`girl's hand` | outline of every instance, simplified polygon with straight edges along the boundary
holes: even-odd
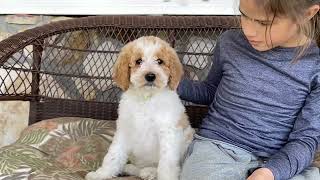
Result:
[[[274,177],[272,171],[267,168],[260,168],[256,170],[246,179],[249,180],[274,180]]]

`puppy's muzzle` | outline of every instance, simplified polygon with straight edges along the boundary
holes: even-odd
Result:
[[[155,81],[156,77],[157,76],[153,73],[147,73],[145,76],[145,80],[149,83],[151,83]]]

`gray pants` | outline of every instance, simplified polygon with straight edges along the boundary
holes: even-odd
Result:
[[[212,140],[196,135],[195,134],[195,139],[189,148],[183,165],[181,176],[181,180],[245,180],[248,176],[250,171],[262,165],[264,162],[251,153],[239,147],[226,143],[220,141]],[[315,167],[310,167],[302,172],[301,174],[295,176],[290,180],[320,180],[320,176],[319,169]]]

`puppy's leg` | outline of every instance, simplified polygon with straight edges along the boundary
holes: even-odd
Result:
[[[184,138],[181,148],[180,160],[180,164],[184,163],[182,162],[186,157],[187,153],[186,155],[189,146],[192,142],[193,141],[193,137],[195,133],[195,130],[190,126],[186,128],[185,127],[183,134],[184,132]]]
[[[147,167],[143,168],[140,170],[139,177],[143,179],[144,180],[156,180],[157,176],[157,168],[155,167]]]
[[[139,177],[144,180],[156,180],[157,176],[157,168],[155,167],[148,167],[140,168],[132,164],[126,164],[124,168],[123,172],[125,175],[129,175]]]
[[[179,179],[180,169],[180,160],[181,146],[181,142],[183,139],[183,131],[174,127],[164,127],[160,129],[160,158],[157,171],[158,173],[158,180],[177,180]]]
[[[86,175],[86,179],[89,180],[103,180],[111,178],[116,176],[120,174],[123,169],[125,164],[126,164],[128,156],[126,144],[124,135],[120,131],[116,131],[113,141],[106,156],[104,158],[102,165],[99,169],[94,172],[91,172]]]

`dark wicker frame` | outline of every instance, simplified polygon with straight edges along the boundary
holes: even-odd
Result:
[[[41,26],[12,36],[0,42],[0,68],[10,71],[14,71],[33,74],[31,82],[27,80],[23,80],[24,85],[30,89],[30,93],[26,91],[9,93],[8,91],[0,92],[0,101],[15,100],[30,101],[30,111],[29,124],[46,119],[50,118],[66,116],[87,117],[99,119],[117,119],[117,101],[106,101],[86,100],[74,98],[56,98],[41,94],[39,89],[41,74],[49,73],[54,74],[53,72],[47,72],[40,67],[42,61],[44,49],[50,45],[44,43],[47,39],[51,37],[70,32],[94,30],[110,29],[109,34],[104,32],[105,36],[109,35],[114,36],[125,43],[138,37],[141,30],[147,29],[153,32],[164,31],[167,33],[167,41],[175,48],[178,32],[190,32],[189,34],[200,32],[205,32],[213,30],[221,32],[232,28],[239,28],[238,19],[234,16],[93,16],[56,22]],[[7,63],[14,54],[31,45],[32,47],[32,61],[29,68],[25,67],[16,67]],[[207,107],[186,103],[187,111],[193,126],[197,126],[207,111]],[[63,76],[69,74],[61,74],[57,73],[56,76]],[[84,51],[90,51],[87,49],[81,49]]]

